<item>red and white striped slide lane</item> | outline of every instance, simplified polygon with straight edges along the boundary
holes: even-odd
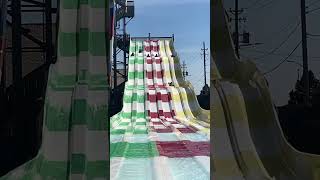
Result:
[[[147,113],[150,119],[150,125],[153,130],[159,133],[164,132],[168,132],[166,133],[173,132],[176,128],[183,129],[190,129],[183,125],[174,119],[174,112],[172,109],[170,102],[171,97],[166,85],[163,83],[163,79],[162,67],[161,63],[162,60],[160,56],[159,51],[158,41],[151,41],[151,46],[148,41],[145,41],[144,44],[146,54],[151,54],[151,56],[146,58],[147,59],[146,64],[147,70],[146,68],[147,80],[147,103],[149,109]]]
[[[159,44],[161,44],[161,41],[151,41],[151,45],[149,41],[144,41],[144,47],[146,58],[145,64],[146,68],[147,87],[147,114],[150,119],[150,125],[154,131],[159,132],[165,132],[192,133],[192,134],[200,132],[198,127],[203,128],[199,125],[190,125],[189,120],[191,115],[193,119],[195,118],[192,114],[188,115],[183,114],[179,117],[185,117],[182,121],[177,119],[175,111],[180,113],[184,113],[184,108],[190,108],[189,105],[185,106],[181,100],[173,100],[171,95],[171,91],[177,91],[175,87],[171,87],[167,85],[172,81],[171,74],[172,70],[170,68],[167,55],[165,51],[160,52]],[[148,54],[152,56],[148,57]]]
[[[156,142],[159,152],[160,158],[169,158],[169,161],[177,163],[186,167],[184,171],[172,173],[175,174],[179,174],[184,178],[192,166],[196,167],[196,164],[202,164],[201,167],[205,169],[204,171],[208,173],[207,175],[203,175],[202,178],[206,177],[210,173],[209,153],[210,155],[209,142],[209,136],[204,136],[199,134],[199,129],[187,123],[188,124],[183,123],[176,118],[175,110],[182,109],[178,112],[184,112],[182,102],[178,103],[178,101],[173,101],[171,95],[169,88],[174,89],[176,88],[168,85],[172,81],[171,74],[172,69],[170,69],[167,56],[165,52],[160,52],[160,48],[159,45],[161,41],[144,41],[144,47],[146,58],[145,64],[146,68],[146,81],[147,96],[146,100],[147,110],[147,115],[149,119],[150,135],[152,136],[152,133],[157,133],[153,137],[157,137]],[[166,135],[174,133],[178,139],[178,141],[171,141],[166,139]],[[184,121],[184,122],[188,122],[186,115]],[[164,57],[165,63],[162,61]],[[191,165],[187,167],[189,163]]]

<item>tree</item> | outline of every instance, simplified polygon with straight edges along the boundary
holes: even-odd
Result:
[[[310,96],[310,103],[314,106],[319,106],[320,104],[320,81],[315,77],[313,72],[311,71],[309,71],[309,75],[310,89],[309,88]],[[303,75],[300,80],[298,79],[295,85],[295,89],[290,91],[289,94],[289,96],[290,98],[288,103],[291,104],[303,104],[303,98],[305,94],[304,90],[303,86],[304,87],[303,83],[304,75]]]

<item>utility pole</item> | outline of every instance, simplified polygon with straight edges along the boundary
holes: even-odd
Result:
[[[182,74],[185,81],[185,77],[188,76],[189,76],[187,69],[187,67],[185,62],[184,60],[181,68],[182,70]]]
[[[239,6],[238,0],[235,0],[235,48],[236,54],[238,58],[240,57],[239,50],[239,9],[238,4]]]
[[[206,55],[209,55],[205,53],[207,52],[206,51],[209,49],[205,47],[205,42],[203,42],[203,48],[200,50],[204,51],[202,52],[204,65],[204,78],[205,86],[207,84],[206,75]]]
[[[310,91],[309,84],[309,76],[308,63],[308,59],[307,42],[306,23],[306,13],[305,0],[301,0],[301,16],[302,40],[302,44],[303,62],[303,69],[304,85],[305,93],[304,100],[305,104],[308,104],[310,95],[309,96]]]
[[[239,31],[239,21],[246,21],[246,18],[239,18],[239,15],[244,11],[243,9],[239,10],[239,0],[235,0],[234,10],[233,10],[230,8],[229,12],[233,14],[234,15],[234,19],[230,18],[229,21],[230,21],[234,20],[235,32],[233,34],[233,39],[235,47],[235,51],[236,55],[239,59],[240,55],[240,51],[239,53],[240,46],[239,37],[240,36]],[[244,33],[244,34],[248,34],[249,35],[248,33]],[[242,33],[241,35],[243,35]]]

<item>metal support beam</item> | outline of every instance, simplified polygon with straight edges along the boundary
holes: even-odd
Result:
[[[13,71],[12,75],[13,83],[15,83],[22,79],[22,53],[38,52],[44,54],[44,62],[51,62],[53,58],[54,50],[53,45],[52,14],[57,13],[57,8],[52,8],[52,0],[42,0],[44,1],[36,0],[10,0],[10,4],[8,4],[8,15],[11,15],[12,22],[8,21],[7,20],[8,24],[12,26],[12,47],[11,51],[9,46],[7,49],[7,51],[12,53],[12,57]],[[43,20],[39,19],[39,23],[42,28],[43,38],[39,39],[33,35],[30,29],[25,28],[22,22],[22,12],[31,12],[39,14],[39,13],[43,13]],[[34,43],[36,47],[24,47],[22,43],[22,37],[26,38]],[[29,14],[23,14],[25,16],[29,16]],[[22,2],[27,2],[23,4]]]
[[[45,3],[34,0],[23,0],[21,1],[25,2],[36,5],[39,7],[39,6],[42,7],[40,6],[44,7],[45,5]]]
[[[122,6],[126,6],[126,0],[115,0],[115,3],[121,5]]]
[[[121,49],[117,49],[116,54],[118,55],[121,51]]]
[[[19,82],[22,78],[22,55],[21,51],[22,47],[21,28],[21,1],[19,0],[12,0],[12,8],[16,11],[13,11],[12,16],[12,41],[13,51],[12,55],[13,71],[13,82]]]
[[[125,78],[126,76],[126,74],[122,74],[119,70],[114,70],[113,68],[114,72],[117,72],[114,74],[120,74],[121,76]]]
[[[117,70],[117,44],[116,37],[113,44],[114,48],[113,46],[113,69],[116,70]],[[117,75],[115,70],[113,73],[114,74],[113,81],[113,87],[116,87],[117,85]],[[116,29],[116,27],[113,28]],[[114,30],[115,32],[117,31],[115,30]]]
[[[52,62],[53,52],[53,48],[52,39],[53,41],[52,32],[52,0],[46,0],[45,7],[45,26],[46,47],[46,51],[45,62]]]
[[[126,39],[126,19],[124,16],[123,21],[123,41],[125,48],[126,46],[126,42],[127,44]],[[124,74],[127,74],[126,69],[127,59],[127,55],[126,51],[123,51],[123,55],[124,67]],[[127,79],[127,77],[125,77],[125,82]]]
[[[39,39],[35,37],[28,33],[30,33],[30,30],[25,28],[21,27],[21,31],[22,35],[30,40],[36,44],[40,47],[44,47],[45,44],[40,40]],[[12,22],[8,21],[7,20],[7,24],[11,26],[12,28]]]
[[[32,13],[37,12],[46,12],[44,10],[40,9],[22,9],[21,12],[28,12]],[[52,8],[52,12],[55,13],[57,12],[57,8]],[[11,13],[13,11],[9,10],[8,13]]]

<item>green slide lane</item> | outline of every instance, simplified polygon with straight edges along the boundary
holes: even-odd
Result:
[[[81,0],[61,0],[60,5],[60,19],[58,41],[58,57],[57,62],[50,67],[46,94],[43,125],[43,134],[41,147],[36,157],[15,169],[11,171],[6,175],[0,178],[2,180],[23,180],[52,179],[63,180],[72,179],[76,180],[85,179],[108,179],[109,175],[107,170],[109,166],[107,155],[108,151],[108,141],[107,116],[108,108],[107,101],[109,89],[107,80],[106,51],[105,31],[106,23],[105,13],[107,9],[106,1],[94,0],[83,1]]]

